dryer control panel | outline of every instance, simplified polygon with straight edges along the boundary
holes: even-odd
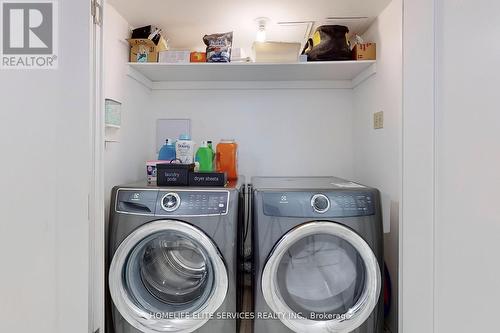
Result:
[[[262,193],[264,214],[268,216],[287,217],[346,217],[369,216],[375,214],[375,201],[373,192],[356,191],[350,192],[337,191],[339,192],[266,192]]]

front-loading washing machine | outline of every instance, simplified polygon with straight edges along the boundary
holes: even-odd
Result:
[[[319,333],[380,333],[383,328],[383,298],[381,294],[383,258],[383,231],[379,191],[350,181],[332,177],[286,178],[274,178],[258,177],[252,179],[253,191],[254,296],[254,333],[266,332],[283,333],[296,332]]]
[[[109,233],[109,266],[108,281],[112,319],[112,328],[115,333],[202,332],[234,333],[237,329],[237,319],[229,314],[237,312],[238,266],[237,262],[238,234],[242,215],[239,210],[241,182],[224,188],[161,188],[138,184],[114,187],[112,194]]]

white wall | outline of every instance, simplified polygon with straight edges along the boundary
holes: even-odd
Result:
[[[484,0],[475,1],[439,0],[437,27],[437,91],[436,142],[437,155],[435,246],[435,333],[490,332],[498,331],[498,314],[500,294],[499,276],[500,232],[500,114],[498,104],[500,81],[500,45],[496,42],[500,33],[499,2]]]
[[[105,148],[104,157],[105,187],[106,209],[109,208],[109,201],[112,187],[118,185],[145,179],[146,175],[146,171],[145,162],[153,158],[155,154],[155,124],[151,119],[151,115],[148,116],[150,100],[149,92],[144,86],[129,78],[124,77],[126,96],[120,100],[123,103],[122,108],[122,122],[121,129],[118,130],[118,142],[107,143]]]
[[[398,302],[398,259],[399,209],[401,182],[401,132],[402,110],[402,0],[393,0],[377,19],[363,36],[366,41],[377,43],[377,74],[354,89],[353,135],[354,139],[354,179],[360,182],[377,188],[381,191],[383,208],[384,230],[388,232],[385,236],[385,257],[392,280],[393,285],[392,310],[389,317],[389,325],[392,332],[397,332]],[[373,112],[384,111],[384,128],[375,130],[373,126]]]
[[[0,167],[0,209],[2,213],[0,225],[0,260],[2,267],[0,278],[0,320],[2,332],[89,333],[89,287],[89,238],[88,204],[90,159],[89,117],[90,113],[90,83],[89,40],[90,36],[89,1],[59,2],[59,70],[0,70],[0,149],[2,156]]]
[[[222,138],[235,138],[239,144],[239,172],[247,177],[262,175],[272,176],[281,175],[335,175],[352,179],[352,91],[339,89],[307,89],[277,90],[166,90],[153,92],[151,110],[155,119],[164,118],[191,118],[193,139],[198,143],[206,139],[212,139],[216,142]]]
[[[104,173],[106,206],[106,215],[108,217],[110,193],[113,186],[144,179],[145,175],[145,161],[154,156],[154,148],[155,128],[150,107],[150,91],[141,84],[127,76],[129,53],[129,49],[125,39],[129,37],[129,25],[112,6],[106,4],[104,22],[104,96],[122,102],[122,125],[116,136],[120,142],[106,144],[104,155],[104,162],[105,166]]]

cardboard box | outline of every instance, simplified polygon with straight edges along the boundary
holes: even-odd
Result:
[[[157,175],[158,165],[163,164],[167,164],[171,163],[167,161],[157,160],[146,161],[146,167],[147,181],[148,185],[156,185],[157,183]]]
[[[353,50],[353,59],[356,60],[376,60],[376,44],[374,43],[366,43],[362,44],[356,44]]]
[[[298,62],[298,59],[301,48],[301,43],[269,42],[254,42],[253,45],[254,61],[260,63],[281,63]]]
[[[131,47],[130,54],[130,62],[140,62],[144,63],[149,62],[158,62],[158,53],[167,49],[166,41],[161,37],[157,46],[152,40],[148,39],[127,39]]]
[[[190,61],[190,51],[174,51],[167,50],[159,52],[159,58],[158,62],[161,63],[189,63]]]

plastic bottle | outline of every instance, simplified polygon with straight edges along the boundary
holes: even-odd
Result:
[[[176,158],[181,161],[182,164],[190,164],[194,163],[195,143],[195,142],[190,140],[192,139],[187,134],[184,134],[180,135],[179,139],[176,143]]]
[[[199,164],[199,171],[202,172],[212,172],[214,168],[213,167],[213,152],[208,145],[208,141],[203,141],[201,146],[197,151],[196,156],[196,160]]]
[[[158,159],[158,160],[165,161],[171,161],[176,159],[176,148],[174,140],[168,139],[166,139],[166,144],[162,146],[162,147],[159,152]]]
[[[216,160],[217,170],[219,172],[226,172],[229,180],[234,180],[238,178],[237,165],[237,150],[238,146],[235,140],[223,140],[217,144]]]
[[[206,141],[207,143],[208,149],[209,147],[214,154],[215,154],[215,152],[213,148],[213,142],[210,140]]]
[[[216,156],[215,149],[213,147],[213,142],[210,140],[208,140],[207,143],[207,145],[210,149],[212,153],[213,169],[215,170],[216,166],[215,168],[216,161],[215,160]]]

